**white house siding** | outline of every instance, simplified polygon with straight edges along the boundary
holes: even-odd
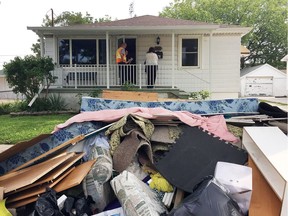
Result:
[[[57,63],[57,57],[56,59],[57,53],[57,46],[56,48],[55,44],[57,40],[57,39],[52,38],[54,37],[48,38],[46,36],[45,41],[45,45],[44,50],[45,48],[44,56],[49,57],[51,57],[55,63],[56,61]]]
[[[0,75],[0,100],[3,99],[23,99],[23,98],[12,92],[12,88],[10,88],[8,82],[7,82],[5,77],[4,75]]]
[[[240,49],[241,39],[239,35],[220,35],[212,38],[212,63],[211,84],[212,82],[211,89],[213,98],[236,98],[239,96],[240,88]]]
[[[181,35],[175,34],[174,63],[175,67],[174,74],[174,86],[188,92],[192,92],[204,90],[212,91],[212,98],[237,98],[239,94],[240,84],[239,85],[240,75],[240,35],[213,35],[211,48],[212,52],[211,69],[210,68],[209,52],[210,48],[210,38],[209,34],[190,34],[192,36],[199,37],[200,41],[200,68],[181,68],[178,63],[178,42]],[[157,46],[156,41],[157,36],[160,36],[161,41],[159,45],[162,47],[163,55],[163,59],[159,59],[159,65],[165,68],[165,74],[162,74],[161,79],[156,79],[156,86],[159,81],[163,85],[172,86],[172,46],[172,34],[144,34],[140,35],[126,35],[126,37],[136,37],[136,46],[137,64],[144,64],[145,56],[150,46]],[[57,39],[49,38],[45,38],[45,56],[50,56],[57,62]],[[110,56],[109,54],[111,64],[115,64],[115,54],[117,47],[117,36],[111,36],[110,39]],[[210,88],[210,80],[212,84]],[[211,71],[211,78],[210,75],[210,69]]]

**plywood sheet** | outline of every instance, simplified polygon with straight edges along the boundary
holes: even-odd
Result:
[[[9,158],[14,155],[19,153],[32,146],[51,135],[52,134],[42,134],[28,141],[21,142],[14,145],[8,149],[0,153],[0,162],[7,160]]]
[[[272,216],[280,215],[281,209],[281,205],[282,205],[280,200],[266,180],[258,168],[255,164],[253,160],[249,157],[248,161],[248,165],[252,168],[252,189],[253,187],[251,202],[249,210],[249,216]]]
[[[60,192],[78,185],[82,182],[84,178],[88,173],[95,162],[97,160],[90,160],[76,167],[70,174],[54,187],[53,188],[56,192]]]
[[[6,203],[10,203],[22,200],[30,197],[34,197],[35,195],[39,195],[45,192],[47,187],[53,188],[53,187],[68,175],[76,168],[74,167],[72,167],[69,169],[56,179],[52,182],[41,184],[43,185],[38,185],[34,187],[28,189],[17,193],[8,197]]]
[[[81,159],[84,155],[86,153],[80,153],[68,159],[57,167],[38,180],[34,183],[21,188],[15,191],[13,191],[7,194],[7,196],[9,196],[13,194],[18,193],[21,191],[26,190],[29,188],[35,187],[35,186],[39,185],[52,181],[58,177],[70,167],[76,162]]]
[[[158,97],[158,93],[152,92],[144,92],[126,91],[117,91],[107,90],[103,90],[102,95],[103,98],[108,99],[122,100],[141,101],[157,101]]]
[[[0,187],[4,187],[5,188],[4,192],[7,193],[11,191],[15,190],[33,183],[52,170],[56,167],[58,166],[68,159],[72,157],[76,153],[69,153],[58,157],[56,157],[41,163],[27,168],[26,171],[20,171],[19,174],[10,178],[0,181]]]
[[[31,160],[12,170],[10,172],[16,171],[24,168],[33,164],[34,162],[39,161],[39,160],[49,156],[50,155],[60,151],[64,149],[62,148],[67,148],[68,146],[78,142],[85,138],[85,135],[81,135],[83,134],[77,136],[72,139],[69,140],[54,148],[38,156]]]
[[[38,196],[36,195],[37,196],[29,197],[29,198],[18,201],[11,203],[7,203],[7,208],[16,208],[27,205],[28,204],[35,202],[37,200]]]

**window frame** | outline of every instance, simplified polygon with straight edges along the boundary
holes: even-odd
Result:
[[[201,36],[191,35],[182,35],[178,37],[178,57],[179,61],[178,62],[178,67],[182,69],[200,69],[201,67],[201,57],[202,49],[201,44],[202,38]],[[197,39],[198,43],[197,60],[197,66],[183,66],[182,61],[182,43],[183,39]]]
[[[105,64],[100,64],[99,61],[100,61],[99,58],[100,54],[99,53],[100,49],[99,48],[99,44],[100,40],[102,40],[106,41],[106,38],[80,38],[74,37],[76,38],[63,37],[59,38],[57,38],[57,57],[57,62],[59,66],[63,66],[68,64],[60,64],[60,58],[59,60],[60,55],[59,48],[59,42],[62,40],[68,40],[69,42],[69,61],[70,61],[69,65],[72,66],[75,64],[71,63],[72,61],[72,49],[73,51],[72,42],[74,40],[94,40],[96,41],[95,45],[96,43],[96,64],[86,64],[89,65],[107,65],[107,58]],[[105,55],[106,57],[106,52]]]

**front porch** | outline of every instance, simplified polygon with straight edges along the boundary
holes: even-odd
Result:
[[[119,88],[124,86],[129,87],[139,88],[140,89],[150,87],[147,84],[147,74],[145,71],[145,65],[141,64],[137,64],[121,65],[125,71],[125,73],[121,73],[119,70],[119,65],[115,64],[111,64],[107,65],[82,65],[64,66],[58,67],[52,72],[53,76],[57,77],[56,82],[50,87],[71,88],[89,88],[93,87],[110,88]],[[175,83],[173,77],[172,68],[169,66],[162,65],[158,67],[154,88],[168,89],[175,88]],[[125,83],[122,86],[121,80]]]

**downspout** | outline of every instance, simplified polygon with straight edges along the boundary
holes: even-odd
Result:
[[[172,88],[175,88],[175,34],[176,33],[172,32]]]
[[[109,82],[110,78],[109,73],[110,72],[109,69],[110,66],[109,61],[110,63],[109,54],[109,34],[110,33],[106,32],[106,66],[107,82],[107,89],[111,88],[110,87],[110,83]]]
[[[212,78],[212,40],[213,32],[211,29],[209,36],[209,94],[210,92],[209,97],[211,100],[212,90],[212,80],[211,82]]]

